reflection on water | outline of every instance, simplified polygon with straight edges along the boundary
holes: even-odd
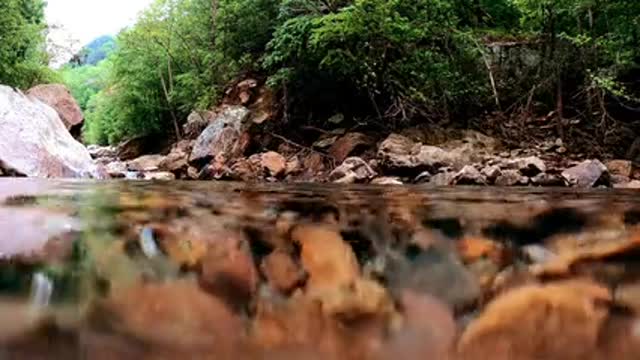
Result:
[[[469,356],[456,344],[462,331],[482,313],[485,305],[512,286],[586,276],[610,289],[636,283],[634,226],[640,222],[640,196],[637,192],[522,189],[399,187],[172,182],[165,183],[48,181],[4,178],[0,183],[0,256],[0,359],[58,358],[63,359],[244,359],[293,359],[304,358],[369,359],[486,358]],[[559,258],[571,262],[559,271],[548,265]],[[499,350],[492,358],[501,359]]]

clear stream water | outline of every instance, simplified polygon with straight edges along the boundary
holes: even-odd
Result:
[[[97,353],[106,358],[142,358],[133,349],[149,354],[149,349],[166,346],[158,343],[173,337],[146,333],[158,323],[157,331],[163,333],[163,317],[139,320],[144,326],[136,329],[137,322],[95,320],[106,307],[94,305],[108,298],[113,290],[153,282],[169,283],[181,279],[197,279],[203,276],[197,250],[176,251],[169,242],[212,237],[224,228],[239,232],[247,239],[257,269],[261,260],[273,250],[271,238],[287,222],[332,224],[352,247],[363,269],[375,267],[385,249],[405,256],[407,275],[419,272],[424,263],[412,261],[417,250],[411,240],[417,229],[428,229],[451,243],[467,236],[484,236],[516,247],[538,242],[559,234],[601,230],[624,231],[624,227],[640,222],[640,192],[616,190],[594,190],[466,187],[439,189],[422,186],[350,186],[306,184],[263,184],[196,182],[65,181],[0,178],[0,359],[29,358],[96,358]],[[416,284],[402,282],[391,274],[385,279],[387,287],[396,289]],[[250,319],[255,311],[250,301],[237,311],[242,319]],[[142,297],[134,307],[146,308],[148,299]],[[194,328],[179,332],[179,336],[190,337]],[[127,310],[113,310],[121,316],[128,316]],[[441,281],[457,281],[454,274]],[[265,287],[264,275],[259,282]]]

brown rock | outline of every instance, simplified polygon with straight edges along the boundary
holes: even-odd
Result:
[[[244,334],[242,324],[220,300],[203,292],[193,281],[176,281],[163,284],[141,284],[125,289],[114,289],[108,298],[95,304],[89,316],[90,324],[117,334],[133,338],[157,348],[172,349],[178,348],[190,351],[207,349],[219,357],[227,356]]]
[[[631,161],[625,160],[612,160],[605,163],[605,165],[611,175],[617,175],[629,178],[632,176],[633,170],[633,165]]]
[[[81,125],[84,119],[81,109],[69,90],[64,85],[58,84],[46,84],[36,86],[27,91],[27,95],[36,98],[52,108],[57,112],[67,129]]]
[[[192,142],[188,140],[182,140],[175,145],[167,156],[162,159],[158,166],[160,170],[165,171],[173,172],[174,173],[185,172],[188,167],[188,158],[192,148]]]
[[[525,185],[527,184],[529,179],[525,176],[521,175],[520,170],[505,170],[501,174],[495,181],[495,185],[504,187],[508,186]]]
[[[230,168],[231,176],[235,179],[247,182],[256,181],[260,179],[262,174],[259,156],[255,157],[253,156],[248,159],[242,158],[236,161]]]
[[[287,166],[286,160],[283,156],[278,153],[272,151],[261,154],[261,164],[262,168],[266,170],[270,176],[277,177],[285,173]]]
[[[162,155],[145,155],[135,159],[128,162],[127,165],[128,170],[132,171],[147,172],[155,171],[159,170],[159,167],[164,158]]]
[[[315,174],[319,172],[324,170],[325,165],[324,164],[324,158],[319,153],[313,152],[303,159],[303,167],[308,173]]]
[[[612,239],[602,239],[601,235],[594,242],[586,243],[581,239],[582,244],[578,247],[566,249],[554,249],[558,255],[550,261],[531,268],[530,271],[535,275],[541,277],[553,277],[570,275],[578,265],[586,266],[585,264],[601,262],[611,258],[628,253],[632,253],[640,249],[640,234],[632,234],[628,236],[617,236]]]
[[[587,281],[570,281],[542,286],[534,285],[512,290],[494,300],[466,330],[458,343],[458,352],[460,360],[483,359],[507,360],[562,359],[591,359],[597,347],[599,333],[608,314],[608,310],[601,303],[611,301],[611,296],[606,288]]]
[[[302,169],[302,166],[299,158],[297,155],[290,158],[287,162],[285,171],[285,175],[291,175],[299,173]]]
[[[371,179],[377,175],[366,162],[360,158],[356,157],[351,157],[346,159],[343,163],[331,172],[329,176],[330,180],[340,183],[349,183],[360,182]]]
[[[484,185],[488,182],[485,176],[473,166],[467,165],[462,168],[454,177],[454,182],[459,185]]]
[[[302,284],[305,278],[305,274],[302,270],[286,252],[280,250],[276,250],[264,259],[261,265],[261,270],[271,285],[273,287],[279,291],[287,294],[294,290],[298,285]]]
[[[202,271],[201,280],[207,289],[231,302],[232,304],[241,305],[249,301],[257,289],[259,278],[248,243],[244,237],[235,232],[230,231],[215,234],[216,240],[210,243],[210,246],[206,256],[202,259]]]
[[[347,133],[336,141],[329,150],[329,154],[339,163],[343,162],[344,160],[353,155],[358,155],[357,152],[365,149],[373,145],[373,140],[367,136],[361,133],[353,132],[355,133]]]
[[[253,322],[252,337],[257,345],[263,349],[314,349],[316,354],[323,354],[323,358],[335,358],[337,350],[336,342],[339,338],[337,332],[337,324],[323,315],[320,303],[297,297],[282,305],[271,301],[259,301],[255,321]]]
[[[628,309],[632,311],[636,316],[640,314],[640,283],[629,283],[620,285],[615,289],[614,294],[614,301],[619,307]]]
[[[453,184],[454,182],[455,176],[456,174],[452,172],[446,171],[445,171],[432,176],[429,180],[429,184],[431,185],[438,186],[449,186]]]
[[[359,266],[353,250],[342,238],[338,232],[327,228],[310,225],[302,225],[293,229],[291,236],[293,241],[301,246],[301,259],[303,266],[309,275],[307,290],[313,292],[320,292],[324,290],[330,290],[350,285],[360,274]]]
[[[160,245],[163,251],[168,255],[171,260],[181,267],[190,268],[190,269],[194,268],[202,262],[206,255],[208,250],[208,245],[203,238],[196,236],[187,231],[188,232],[179,233],[175,232],[170,235],[166,234],[160,239]]]

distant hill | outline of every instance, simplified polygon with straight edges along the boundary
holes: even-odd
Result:
[[[77,66],[88,65],[95,65],[106,58],[115,48],[116,44],[116,40],[115,37],[109,35],[105,35],[95,39],[83,47],[82,50],[71,59],[70,64]]]

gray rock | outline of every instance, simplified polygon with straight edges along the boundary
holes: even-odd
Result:
[[[510,169],[515,169],[519,170],[521,174],[530,177],[535,176],[546,171],[546,165],[544,161],[539,158],[534,156],[530,156],[530,157],[514,159],[507,162],[506,167]]]
[[[382,161],[382,165],[390,170],[409,171],[413,171],[417,172],[425,170],[436,170],[440,168],[455,165],[459,162],[455,156],[439,147],[419,144],[399,134],[391,134],[379,147],[378,154]]]
[[[240,140],[242,133],[246,129],[250,112],[247,108],[240,106],[229,106],[224,109],[207,127],[200,135],[195,142],[189,160],[191,163],[198,162],[206,162],[217,155],[221,155],[228,159],[232,158],[241,154],[244,150]]]
[[[26,96],[22,93],[9,87],[0,85],[0,142],[0,161],[4,169],[32,177],[59,178],[100,177],[97,167],[86,148],[72,137],[56,111],[38,100]]]
[[[601,179],[608,174],[606,166],[598,160],[587,160],[562,172],[562,177],[571,185],[582,188],[591,188]]]
[[[481,171],[481,174],[485,176],[489,182],[495,182],[495,181],[501,174],[501,170],[498,166],[494,165],[484,167]]]
[[[93,159],[99,159],[106,158],[113,159],[117,158],[117,151],[116,147],[110,146],[106,146],[90,145],[86,148]]]
[[[473,166],[469,165],[464,167],[455,175],[454,182],[459,185],[486,185],[487,181],[485,176]]]
[[[173,173],[169,172],[146,172],[148,173],[144,173],[144,180],[163,181],[171,181],[176,179],[176,177]]]
[[[347,183],[360,182],[374,178],[377,174],[371,168],[364,160],[358,157],[349,157],[339,166],[330,173],[329,178],[332,181],[340,183]]]
[[[455,177],[455,173],[447,171],[445,172],[439,173],[433,176],[429,182],[430,185],[439,186],[448,186],[453,185]]]
[[[190,139],[194,139],[198,137],[211,122],[215,118],[216,114],[211,111],[193,111],[188,117],[186,122],[183,126],[183,133],[186,137]]]
[[[503,186],[507,187],[510,186],[527,185],[529,180],[527,177],[522,175],[519,170],[509,169],[511,170],[506,170],[502,171],[501,175],[496,179],[495,184],[497,186]]]
[[[109,176],[113,178],[123,178],[125,177],[128,170],[127,169],[127,165],[125,162],[119,161],[115,161],[105,165],[105,169]]]
[[[446,151],[441,148],[434,146],[423,145],[418,148],[417,153],[410,158],[414,168],[438,169],[444,167],[453,167],[461,162],[450,152]]]

